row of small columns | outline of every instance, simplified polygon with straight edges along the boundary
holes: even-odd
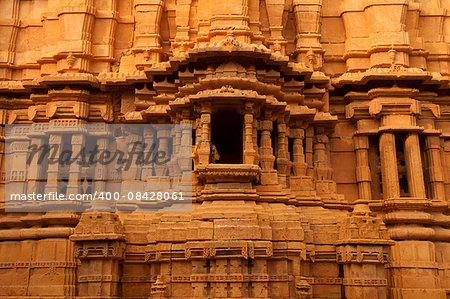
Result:
[[[257,137],[257,125],[258,121],[254,118],[253,109],[253,103],[248,102],[244,104],[244,133],[243,164],[256,164],[260,163],[263,171],[273,171],[275,160],[276,159],[278,168],[278,177],[282,184],[286,185],[286,179],[290,171],[289,162],[287,128],[286,119],[281,115],[278,119],[278,141],[277,139],[278,146],[277,159],[275,157],[272,145],[271,132],[273,128],[273,112],[269,109],[265,110],[260,121],[261,142],[259,154],[256,141]],[[211,132],[211,105],[209,102],[201,103],[200,116],[200,123],[199,123],[196,143],[199,144],[199,164],[209,164]]]
[[[400,198],[400,193],[399,180],[397,164],[395,133],[394,131],[382,131],[379,137],[379,145],[384,199],[395,198]],[[408,131],[404,145],[404,150],[409,192],[411,197],[416,198],[426,198],[426,193],[423,174],[423,170],[418,131]],[[439,200],[445,200],[444,180],[441,161],[440,146],[440,138],[436,135],[425,135],[425,146],[424,150],[429,163],[431,194],[432,199]],[[356,171],[359,195],[360,199],[371,201],[371,176],[368,153],[369,149],[369,139],[367,133],[354,134],[354,142],[357,164]],[[359,120],[357,124],[358,129],[363,128],[365,120]],[[415,124],[415,119],[410,120]]]
[[[321,127],[317,128],[317,134],[315,137],[314,127],[310,126],[305,129],[295,125],[291,128],[293,140],[293,163],[290,163],[290,158],[288,150],[288,146],[287,121],[283,114],[278,115],[277,136],[277,154],[275,158],[272,142],[271,133],[273,129],[273,113],[270,109],[266,109],[261,116],[258,127],[258,120],[255,119],[253,113],[253,103],[249,102],[244,104],[244,146],[243,151],[244,155],[243,164],[260,164],[263,172],[273,172],[275,161],[277,162],[278,181],[285,187],[287,184],[287,178],[291,171],[292,164],[295,176],[314,176],[314,169],[316,169],[316,176],[319,181],[326,181],[331,180],[332,172],[329,162],[329,149],[328,138],[325,133],[325,128]],[[211,119],[211,103],[205,102],[200,105],[200,115],[198,122],[196,137],[196,143],[198,146],[199,164],[210,164]],[[259,151],[257,146],[256,139],[258,129],[260,130],[261,135]],[[305,148],[303,145],[303,140],[305,140]]]

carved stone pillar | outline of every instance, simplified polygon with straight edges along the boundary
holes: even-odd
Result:
[[[313,126],[309,126],[305,131],[305,161],[307,164],[307,170],[306,175],[311,177],[314,176],[313,155],[313,144],[314,132],[314,128]]]
[[[356,177],[358,185],[359,199],[369,201],[371,200],[371,174],[369,164],[368,152],[369,148],[369,140],[367,135],[356,135],[353,137],[355,152],[356,150],[356,164],[357,162],[356,171]]]
[[[260,158],[260,162],[262,170],[261,177],[261,185],[271,185],[278,184],[278,181],[276,172],[274,169],[275,156],[273,154],[272,142],[271,137],[271,132],[273,129],[272,115],[271,111],[266,111],[264,117],[264,118],[261,122],[261,135]]]
[[[190,13],[192,0],[183,0],[181,1],[177,1],[175,13],[176,13],[175,21],[176,25],[176,33],[175,40],[172,45],[174,56],[176,56],[181,52],[186,52],[189,48],[193,46],[194,42],[190,42],[189,32],[190,28],[189,23],[189,15]]]
[[[71,159],[77,158],[70,164],[69,173],[69,180],[67,188],[67,194],[81,194],[81,167],[82,157],[78,154],[83,150],[85,138],[84,134],[80,133],[72,135],[71,139],[72,147],[71,151],[72,155]]]
[[[63,38],[59,41],[58,49],[59,51],[58,56],[64,56],[65,59],[58,59],[57,66],[58,71],[74,72],[75,71],[85,72],[89,71],[89,66],[90,60],[93,55],[92,50],[92,33],[95,21],[95,14],[96,8],[93,0],[88,0],[84,1],[77,1],[67,4],[67,2],[63,5],[57,8],[59,19],[60,36]]]
[[[10,2],[9,1],[8,5],[3,7],[2,12],[2,17],[6,21],[2,21],[2,44],[3,44],[0,58],[0,80],[12,80],[12,69],[9,67],[14,63],[15,57],[16,43],[20,26],[20,0],[14,0]]]
[[[440,140],[439,136],[430,135],[425,137],[425,146],[424,151],[425,151],[429,167],[429,173],[431,192],[431,199],[436,200],[440,200],[445,201],[445,192],[444,179],[445,179],[443,166],[441,158],[441,147]]]
[[[0,109],[0,180],[4,182],[6,181],[5,168],[5,125],[7,118],[7,110],[3,109]],[[0,212],[4,213],[4,202],[0,204]],[[0,192],[4,192],[5,185],[1,184],[0,185]]]
[[[285,0],[267,0],[266,3],[270,31],[270,41],[271,47],[270,45],[271,50],[278,54],[285,55],[285,47],[287,42],[284,38],[282,33],[283,29],[283,14],[285,6]]]
[[[244,159],[243,163],[246,164],[254,164],[255,162],[255,151],[253,141],[254,141],[253,134],[254,133],[253,126],[253,104],[251,103],[246,103],[245,107],[244,124]]]
[[[443,139],[443,144],[442,142],[443,150],[441,153],[441,160],[443,161],[444,165],[450,165],[450,138],[446,137],[448,138]],[[446,197],[445,195],[447,202],[450,202],[450,167],[446,166],[446,175],[444,175],[445,178],[444,185]]]
[[[198,23],[198,36],[197,40],[200,44],[205,43],[209,41],[209,37],[208,37],[210,25],[211,12],[210,1],[208,0],[199,0],[198,3],[198,7],[204,8],[197,11]]]
[[[52,133],[49,137],[49,144],[50,148],[54,148],[55,154],[49,156],[48,160],[47,179],[47,183],[45,187],[45,193],[54,192],[58,192],[58,180],[60,180],[59,173],[59,159],[62,149],[62,135]]]
[[[230,0],[226,2],[218,0],[209,1],[211,9],[211,16],[209,20],[211,25],[210,30],[211,41],[216,42],[224,39],[228,34],[231,39],[234,35],[237,40],[247,43],[250,43],[250,29],[248,25],[248,0]]]
[[[304,129],[300,129],[296,128],[298,129],[292,129],[290,130],[292,134],[293,140],[293,172],[295,176],[302,176],[306,175],[306,171],[307,165],[305,162],[305,157],[303,144],[304,136]]]
[[[160,57],[162,50],[160,42],[160,23],[164,2],[161,0],[143,0],[135,2],[135,19],[136,29],[134,46],[132,50],[136,57],[136,67],[141,68],[151,65],[151,64],[160,62]]]
[[[169,141],[171,137],[171,133],[169,129],[170,128],[161,128],[156,130],[156,135],[158,147],[158,152],[164,153],[164,159],[169,159],[170,157],[170,148]],[[167,176],[168,167],[168,163],[164,163],[160,164],[155,163],[154,167],[155,169],[155,175],[158,176]]]
[[[21,194],[26,193],[27,187],[27,162],[28,148],[30,140],[27,136],[26,127],[24,126],[16,125],[16,126],[8,128],[6,142],[7,150],[7,154],[5,158],[6,174],[7,194]],[[7,207],[10,208],[17,209],[17,212],[20,212],[19,205],[23,203],[19,201],[9,201],[10,197],[6,203]]]
[[[303,145],[303,141],[305,136],[305,130],[298,128],[290,128],[290,136],[293,140],[293,164],[293,174],[289,178],[289,187],[296,197],[296,201],[305,204],[311,205],[311,201],[316,201],[320,204],[320,200],[317,198],[315,190],[314,182],[312,177],[307,175],[307,169],[308,165],[305,161],[305,149]]]
[[[189,172],[189,175],[191,175],[192,167],[191,159],[192,147],[192,125],[190,120],[182,120],[180,124],[181,128],[180,151],[181,153],[179,161],[179,167],[183,173],[187,171]]]
[[[350,0],[341,1],[340,11],[345,29],[346,38],[344,59],[346,60],[346,66],[349,71],[364,70],[370,67],[370,58],[360,58],[368,52],[369,48],[369,31],[367,22],[364,13],[363,2]],[[361,20],[356,22],[355,20]]]
[[[385,199],[396,198],[400,197],[400,192],[398,175],[397,160],[396,156],[395,135],[389,132],[385,132],[381,134],[379,143],[380,149],[380,154],[383,190],[383,198]]]
[[[78,290],[77,295],[81,297],[92,297],[93,295],[104,298],[120,296],[120,290],[119,285],[121,274],[119,263],[124,257],[125,247],[122,223],[117,215],[110,213],[83,213],[74,233],[69,239],[75,243],[75,255],[81,262],[78,268]]]
[[[409,1],[403,0],[396,1],[384,0],[379,1],[370,1],[364,2],[364,12],[367,19],[370,39],[370,61],[371,67],[382,67],[398,65],[409,66],[409,53],[411,48],[406,24],[408,7]],[[383,16],[383,21],[379,21],[380,16]]]
[[[381,219],[371,216],[367,213],[354,212],[340,224],[339,240],[336,245],[337,262],[343,264],[344,276],[343,283],[345,290],[345,297],[351,299],[356,299],[387,298],[387,272],[384,265],[389,261],[390,246],[395,243],[389,239],[388,232]]]
[[[95,166],[94,172],[92,193],[98,192],[98,193],[107,191],[107,184],[108,180],[113,179],[110,175],[108,171],[108,165],[104,165],[103,163],[95,163],[94,168]],[[92,207],[95,211],[104,212],[110,212],[114,210],[113,202],[100,200],[96,200],[92,202]],[[100,136],[96,141],[97,149],[99,153],[104,153],[109,150],[110,143],[110,139],[106,136]]]
[[[323,63],[322,58],[323,50],[320,43],[321,34],[320,31],[320,19],[322,4],[322,0],[312,0],[310,1],[294,0],[293,4],[296,21],[297,34],[296,39],[296,61],[304,63],[306,66],[316,70],[320,69]]]
[[[323,128],[317,128],[316,133],[314,145],[314,169],[316,182],[317,194],[334,194],[336,186],[332,180],[332,168],[330,167],[328,153],[327,145],[329,141],[328,136],[326,136]]]
[[[271,137],[271,133],[273,125],[272,120],[266,119],[261,122],[261,145],[260,149],[261,157],[261,166],[262,170],[273,170],[274,165],[275,157],[273,154],[273,151]]]
[[[121,189],[120,193],[126,197],[129,192],[134,192],[137,190],[142,190],[142,182],[136,180],[140,180],[141,176],[142,166],[135,164],[139,154],[143,154],[143,146],[141,137],[138,134],[138,130],[134,131],[128,131],[125,140],[125,153],[124,158],[127,162],[120,164],[121,182]],[[124,199],[120,199],[117,203],[118,209],[126,211],[133,211],[137,208],[136,201],[131,201]]]
[[[287,178],[289,167],[290,167],[289,162],[290,162],[288,150],[287,140],[287,128],[286,124],[282,118],[278,123],[278,144],[277,149],[278,147],[277,158],[277,169],[279,182],[283,187],[287,187]]]
[[[261,30],[260,11],[259,12],[260,1],[258,0],[248,0],[248,4],[249,26],[250,30],[252,33],[252,38],[251,43],[258,44],[262,44],[260,43],[264,40],[264,36],[262,34]]]
[[[211,128],[211,108],[210,104],[203,104],[201,108],[200,125],[201,134],[201,138],[198,142],[198,156],[199,164],[210,164],[211,145],[210,147],[211,135],[210,136]]]
[[[426,195],[424,183],[422,163],[420,149],[419,141],[417,133],[410,133],[405,140],[404,148],[405,158],[407,173],[409,192],[411,197],[420,198],[426,198]]]
[[[194,184],[192,172],[192,121],[187,119],[180,121],[180,129],[181,133],[180,140],[180,146],[179,152],[177,155],[178,171],[175,175],[175,179],[179,178],[180,180],[179,190],[184,193],[186,193],[186,197],[190,197],[192,193],[192,185]]]
[[[45,159],[39,160],[42,150],[38,149],[44,149],[47,145],[47,140],[46,135],[41,132],[38,132],[38,130],[34,131],[34,129],[43,125],[34,124],[32,130],[28,136],[30,137],[30,145],[31,151],[35,151],[36,153],[33,157],[28,168],[27,179],[27,193],[43,193],[45,185],[43,181],[46,177],[47,167],[47,162]]]
[[[259,165],[260,159],[260,155],[258,145],[258,120],[254,118],[253,121],[253,143],[255,154],[255,160],[254,164],[257,165]]]

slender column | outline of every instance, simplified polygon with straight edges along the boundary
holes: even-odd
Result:
[[[49,138],[49,143],[50,149],[54,149],[54,155],[49,155],[49,163],[47,171],[47,183],[45,189],[45,193],[54,192],[58,192],[58,184],[59,162],[59,158],[61,153],[62,147],[62,136],[57,134],[51,134]]]
[[[424,183],[422,163],[420,149],[418,134],[414,133],[410,133],[406,138],[404,146],[405,160],[407,172],[408,184],[410,196],[420,198],[426,198],[426,195]]]
[[[354,143],[354,147],[356,152],[356,164],[357,162],[356,171],[356,175],[359,195],[359,199],[367,200],[371,200],[371,174],[369,164],[368,152],[369,148],[369,140],[367,135],[355,135],[353,139]]]
[[[253,141],[253,103],[246,103],[245,107],[244,124],[244,164],[254,164],[255,160],[255,151]]]
[[[445,174],[444,175],[445,180],[444,181],[444,185],[446,197],[446,200],[450,202],[450,139],[444,139],[443,142],[442,147],[443,145],[443,150],[441,153],[441,160],[443,161],[443,165],[447,165],[444,169]]]
[[[274,158],[271,137],[271,133],[273,125],[271,118],[271,112],[266,111],[265,118],[261,123],[261,146],[260,150],[261,158],[261,166],[262,170],[273,170],[274,166],[275,156]]]
[[[169,154],[170,153],[169,140],[171,137],[171,133],[169,129],[163,128],[165,129],[159,129],[156,131],[157,137],[156,135],[157,139],[158,151],[165,154],[165,159],[170,159]],[[166,163],[161,164],[155,163],[154,168],[155,166],[155,175],[158,176],[166,176],[168,164]]]
[[[209,103],[203,103],[202,105],[200,125],[201,135],[201,139],[198,150],[199,162],[201,164],[206,164],[210,163],[210,150],[211,152],[210,145],[211,137],[210,133],[211,129],[211,108]]]
[[[429,173],[431,189],[431,198],[435,200],[445,200],[445,194],[444,177],[443,166],[441,158],[441,149],[440,140],[439,136],[432,136],[426,136],[425,141],[425,150],[427,158],[429,165]]]
[[[305,131],[305,161],[307,164],[307,171],[306,175],[312,177],[314,172],[313,159],[313,143],[314,131],[314,127],[310,126]]]
[[[180,149],[180,157],[184,160],[179,162],[180,169],[184,172],[187,171],[191,172],[192,170],[191,153],[192,155],[192,125],[190,120],[182,120],[180,124],[181,128]],[[187,159],[187,161],[185,160],[183,159]]]
[[[294,138],[293,143],[293,171],[295,176],[302,176],[306,175],[306,171],[307,165],[305,162],[304,147],[303,148],[304,130],[302,129],[292,129],[293,134]]]
[[[289,160],[287,151],[286,136],[287,127],[285,122],[282,116],[278,124],[278,142],[277,161],[277,165],[278,175],[280,183],[285,188],[287,184],[286,179],[289,166]]]
[[[125,145],[125,149],[127,153],[124,158],[130,160],[122,166],[121,171],[122,175],[121,186],[121,194],[126,195],[130,192],[134,192],[139,189],[142,190],[140,184],[141,183],[136,180],[140,178],[141,170],[141,166],[136,165],[136,161],[139,157],[138,158],[138,153],[142,153],[142,141],[141,136],[137,135],[139,134],[138,130],[133,130],[129,129],[126,133],[127,134],[124,141]],[[137,206],[135,201],[130,201],[123,199],[119,199],[116,205],[118,209],[122,210],[131,211],[135,210]]]
[[[71,151],[72,155],[71,159],[77,157],[77,160],[72,162],[69,167],[69,180],[67,188],[67,194],[74,194],[74,195],[82,193],[81,190],[81,156],[79,154],[83,149],[85,138],[84,134],[74,134],[71,139],[72,145],[72,149]]]
[[[384,199],[395,198],[400,197],[400,192],[398,175],[397,160],[396,156],[395,135],[391,133],[386,132],[381,134],[379,143],[380,149],[380,155],[382,176],[383,190],[383,195]]]
[[[260,155],[258,145],[258,120],[254,118],[253,121],[253,145],[255,153],[255,159],[254,164],[257,165],[259,164],[260,160]]]
[[[113,178],[108,176],[108,167],[102,163],[97,163],[93,166],[95,167],[94,173],[93,184],[93,188],[92,193],[98,192],[98,193],[107,191],[107,181]],[[101,212],[107,212],[112,211],[114,207],[112,202],[99,200],[95,200],[92,204],[93,210]],[[106,136],[102,136],[96,140],[96,144],[98,153],[104,153],[109,149],[110,141]]]
[[[27,191],[29,194],[34,192],[37,193],[41,193],[44,191],[42,187],[45,186],[41,180],[45,178],[45,174],[44,172],[46,169],[46,163],[45,159],[39,162],[39,158],[42,153],[41,147],[43,150],[46,145],[45,134],[34,133],[36,134],[29,134],[30,140],[30,146],[35,147],[35,150],[37,153],[30,162],[28,169],[27,176]]]
[[[314,164],[316,175],[316,180],[326,180],[330,179],[330,173],[329,175],[330,168],[328,164],[328,160],[326,146],[328,142],[328,137],[324,134],[317,133],[314,144]]]
[[[27,165],[26,165],[29,143],[29,139],[27,136],[26,127],[17,124],[16,126],[8,130],[7,139],[6,138],[7,154],[5,159],[6,173],[6,179],[8,194],[17,193],[22,193],[26,192],[27,176]],[[8,207],[15,207],[16,204],[20,204],[20,202],[12,201],[6,201]]]

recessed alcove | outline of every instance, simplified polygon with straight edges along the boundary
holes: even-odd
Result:
[[[211,115],[211,137],[212,143],[216,148],[221,158],[215,163],[226,164],[238,164],[243,163],[243,116],[235,111],[233,110],[222,110]]]

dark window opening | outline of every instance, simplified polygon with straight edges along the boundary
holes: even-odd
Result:
[[[294,139],[292,138],[288,138],[288,149],[290,160],[290,161],[294,161],[294,156],[293,149]]]
[[[396,147],[397,165],[398,169],[398,173],[400,192],[400,196],[403,197],[408,197],[409,195],[409,191],[406,164],[404,150],[404,145],[406,137],[406,135],[404,134],[396,134],[395,143]]]
[[[277,121],[273,121],[273,125],[271,135],[271,139],[274,156],[277,157],[278,155],[278,123]],[[277,160],[275,157],[274,165],[274,169],[277,169]]]
[[[228,164],[240,164],[243,160],[243,116],[233,111],[222,111],[213,114],[211,121],[211,137],[212,143],[216,148],[220,156],[219,160],[215,163]]]
[[[425,136],[420,136],[419,139],[420,144],[422,165],[424,182],[427,198],[431,198],[434,196],[432,196],[431,177],[430,179],[431,173],[430,162],[427,155],[428,151],[425,150]]]
[[[377,135],[370,135],[369,138],[369,150],[368,152],[369,166],[371,173],[371,194],[373,200],[378,200],[382,199],[382,191],[383,193],[382,187],[381,164],[379,148],[379,140]]]

